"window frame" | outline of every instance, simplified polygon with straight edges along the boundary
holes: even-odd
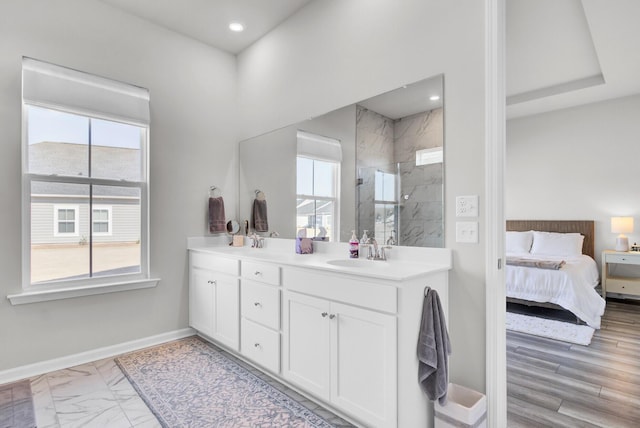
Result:
[[[132,289],[151,287],[157,285],[158,279],[150,279],[149,254],[149,205],[148,201],[149,125],[67,108],[56,107],[23,101],[22,106],[23,117],[22,124],[22,221],[22,293],[16,295],[8,296],[13,304],[27,303],[65,298],[65,294],[73,294],[69,297],[76,297],[77,292],[59,294],[64,297],[46,296],[47,291],[74,289],[85,289],[89,291],[79,295],[94,294],[101,294],[109,291],[99,288],[107,286],[120,288],[128,283],[133,285]],[[31,282],[31,185],[32,181],[103,186],[127,187],[140,189],[140,272],[76,279],[65,279],[34,283]],[[130,181],[118,179],[109,179],[80,176],[66,176],[30,173],[28,151],[28,110],[29,106],[47,109],[103,120],[141,127],[141,144],[140,148],[141,166],[141,181]],[[90,199],[89,207],[90,213],[93,208]],[[32,294],[44,294],[33,298]],[[91,219],[91,229],[94,224]]]
[[[340,181],[341,175],[341,162],[334,160],[330,160],[299,154],[296,157],[296,163],[300,157],[311,160],[315,169],[315,162],[317,161],[334,164],[333,173],[334,177],[333,181],[334,185],[333,193],[333,197],[313,195],[315,185],[312,185],[312,194],[301,194],[296,192],[296,200],[300,199],[313,200],[317,207],[317,202],[333,202],[333,211],[332,215],[334,220],[334,229],[329,236],[331,242],[339,242],[340,226],[340,191],[341,185]],[[314,217],[317,217],[316,210],[314,206]],[[297,176],[296,178],[296,188],[297,186]],[[297,207],[296,209],[296,219],[297,217]],[[296,223],[296,230],[298,226]]]
[[[143,87],[23,56],[22,61],[22,88],[21,107],[22,115],[21,168],[22,222],[21,226],[22,242],[22,268],[21,291],[7,296],[12,305],[31,303],[155,287],[161,279],[150,277],[149,195],[150,102],[149,90]],[[88,185],[138,188],[140,211],[140,269],[138,273],[95,277],[83,279],[42,282],[31,285],[31,220],[32,185],[34,181]],[[141,127],[140,166],[141,175],[137,181],[91,178],[79,176],[63,176],[30,173],[28,169],[29,146],[28,141],[28,106],[32,106]]]

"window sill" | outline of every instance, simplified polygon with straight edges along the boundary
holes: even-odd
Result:
[[[113,283],[79,287],[52,289],[33,291],[24,291],[21,293],[8,295],[7,297],[10,301],[12,305],[35,303],[47,301],[73,298],[101,294],[156,287],[160,279],[143,279],[139,280],[133,280]]]

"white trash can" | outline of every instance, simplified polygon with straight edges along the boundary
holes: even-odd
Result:
[[[486,396],[483,394],[465,387],[456,384],[450,383],[448,387],[447,402],[443,407],[436,399],[434,404],[435,416],[434,428],[486,428],[487,424],[486,417]]]

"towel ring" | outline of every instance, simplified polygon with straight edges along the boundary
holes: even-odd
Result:
[[[216,190],[218,190],[218,194],[220,193],[219,189],[215,186],[211,186],[209,190],[209,197],[215,197]]]
[[[427,295],[431,289],[429,286],[426,286],[424,290],[424,296],[426,297]]]
[[[263,192],[260,190],[255,190],[256,199],[261,200],[265,200],[266,198],[264,192]]]

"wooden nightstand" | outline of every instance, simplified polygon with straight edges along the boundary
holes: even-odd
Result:
[[[611,250],[605,250],[602,254],[602,297],[606,299],[606,293],[609,292],[640,296],[640,278],[609,275],[610,265],[615,264],[635,265],[640,266],[640,252],[619,252]]]

